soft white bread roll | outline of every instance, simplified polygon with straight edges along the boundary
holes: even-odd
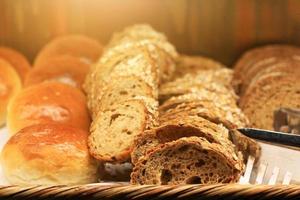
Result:
[[[102,48],[102,46],[98,41],[83,35],[64,35],[66,36],[62,36],[55,38],[46,44],[41,50],[38,54],[34,62],[34,67],[37,66],[51,58],[63,55],[67,55],[72,56],[79,58],[83,61],[90,64],[96,62],[102,53],[103,46]]]
[[[62,55],[54,58],[50,58],[44,62],[40,62],[39,66],[36,66],[30,71],[26,77],[24,85],[26,87],[37,84],[42,82],[51,81],[61,82],[81,89],[82,84],[89,69],[90,65],[86,63],[81,61],[79,58],[71,56],[66,55]]]
[[[24,55],[23,55],[19,52],[13,49],[6,47],[1,47],[0,45],[0,58],[4,59],[5,60],[11,64],[17,72],[21,78],[21,79],[23,82],[28,72],[30,71],[31,67],[30,63],[29,62]]]
[[[49,123],[53,122],[73,126],[87,131],[89,128],[90,120],[86,103],[86,99],[83,93],[78,89],[62,83],[54,82],[47,82],[26,88],[23,90],[11,100],[8,106],[7,123],[11,135],[17,132],[23,128],[31,125],[45,123]]]
[[[53,124],[40,124],[26,127],[10,138],[4,147],[1,154],[1,166],[3,167],[4,173],[8,181],[12,184],[24,186],[25,185],[59,185],[64,184],[68,185],[92,183],[97,181],[97,163],[89,155],[87,143],[88,132],[65,125]]]
[[[7,106],[12,97],[16,95],[21,89],[21,80],[18,74],[14,68],[7,62],[4,60],[0,58],[0,127],[3,126],[6,120]]]

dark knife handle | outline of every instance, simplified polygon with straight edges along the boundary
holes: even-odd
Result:
[[[265,141],[277,143],[291,146],[300,147],[300,135],[291,134],[287,133],[272,131],[264,130],[260,129],[248,128],[240,128],[242,129],[238,129],[241,133],[251,138],[252,138]]]

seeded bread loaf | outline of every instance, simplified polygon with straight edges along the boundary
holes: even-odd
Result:
[[[185,113],[189,115],[195,115],[203,117],[211,121],[215,122],[221,122],[227,127],[231,129],[239,127],[246,127],[248,124],[248,119],[236,105],[236,107],[223,105],[217,102],[208,101],[203,100],[199,101],[182,103],[178,105],[174,104],[174,107],[170,107],[166,110],[164,110],[165,106],[164,105],[160,106],[159,110],[160,114],[160,121],[162,122],[173,118],[180,114]]]
[[[132,163],[136,163],[142,156],[146,155],[146,152],[152,148],[164,143],[176,140],[183,137],[189,137],[194,136],[203,137],[207,139],[211,143],[216,143],[221,145],[225,148],[230,151],[234,154],[235,153],[233,144],[231,143],[229,133],[227,129],[221,125],[218,125],[203,118],[196,116],[185,116],[187,117],[170,120],[166,121],[158,127],[151,130],[135,138],[134,147],[131,156]]]
[[[155,184],[162,185],[185,184],[196,184],[232,183],[238,180],[242,172],[243,168],[239,163],[237,158],[232,156],[229,152],[225,151],[221,145],[208,142],[205,138],[195,137],[191,137],[187,138],[181,138],[177,140],[160,145],[147,154],[146,156],[139,160],[135,166],[131,175],[131,184]]]
[[[200,70],[207,70],[224,68],[227,67],[217,61],[207,57],[199,56],[180,55],[177,60],[176,65],[176,71],[175,71],[173,79],[175,79],[183,76],[190,73],[191,74],[196,73]]]
[[[257,80],[248,89],[241,103],[241,107],[245,114],[248,116],[251,126],[259,128],[273,130],[274,116],[274,112],[282,107],[293,108],[300,108],[299,97],[300,99],[300,91],[299,74],[287,74],[275,72],[261,77]]]
[[[88,141],[90,153],[96,158],[102,161],[117,162],[123,162],[129,160],[132,148],[134,137],[144,132],[144,131],[153,127],[155,122],[151,118],[151,114],[142,100],[138,100],[129,100],[115,104],[98,113],[96,117],[93,121],[91,127],[91,133]]]
[[[250,78],[252,77],[248,75],[248,70],[252,71],[252,68],[261,68],[259,67],[268,63],[273,63],[281,59],[282,58],[286,58],[286,57],[299,59],[300,54],[300,50],[298,47],[287,45],[269,45],[261,47],[255,48],[246,52],[238,61],[235,65],[234,68],[233,84],[235,88],[238,93],[243,92],[245,91],[240,91],[243,86],[244,80],[245,79]]]

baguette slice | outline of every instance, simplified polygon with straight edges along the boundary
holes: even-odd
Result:
[[[129,100],[119,103],[113,105],[102,111],[98,113],[97,117],[93,120],[90,131],[91,133],[88,140],[89,149],[92,156],[101,161],[110,162],[122,162],[126,161],[130,159],[130,154],[132,150],[133,146],[133,141],[135,136],[141,134],[148,129],[153,125],[153,121],[151,119],[151,115],[147,108],[145,104],[142,100],[135,99]]]
[[[234,154],[236,153],[233,145],[230,139],[228,129],[220,125],[215,124],[205,119],[200,117],[191,116],[187,116],[184,118],[174,119],[164,123],[158,127],[148,131],[141,135],[139,135],[135,138],[134,147],[131,156],[132,163],[135,164],[142,156],[146,155],[146,152],[160,144],[163,144],[167,142],[174,141],[180,138],[185,137],[197,136],[206,138],[210,143],[216,143],[222,145],[226,149]]]
[[[237,182],[243,170],[237,158],[234,158],[229,152],[225,151],[221,145],[209,143],[205,138],[195,137],[191,137],[187,138],[181,138],[175,141],[160,145],[151,152],[150,152],[136,164],[131,175],[131,183],[143,185],[146,184],[168,185],[181,184],[205,184],[228,183],[232,183]]]

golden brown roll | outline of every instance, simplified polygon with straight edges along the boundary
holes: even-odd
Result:
[[[18,93],[21,89],[21,80],[18,74],[14,68],[6,61],[0,58],[0,127],[3,126],[6,120],[7,107],[8,103],[12,97]]]
[[[41,62],[44,62],[50,58],[62,55],[68,55],[80,58],[83,61],[90,64],[93,63],[98,60],[98,59],[102,53],[102,46],[95,40],[86,36],[80,35],[65,35],[67,36],[62,36],[55,38],[45,45],[39,53],[36,58],[34,64],[34,66],[38,66]]]
[[[46,62],[40,62],[39,65],[32,69],[28,74],[25,80],[25,87],[37,84],[42,82],[49,81],[55,81],[65,83],[70,85],[81,89],[82,84],[89,69],[89,64],[82,62],[79,58],[66,55],[48,59]]]
[[[0,57],[10,63],[15,69],[18,73],[22,80],[23,82],[27,74],[31,68],[31,66],[27,59],[26,60],[25,56],[13,49],[5,47],[0,47]]]
[[[56,82],[45,82],[25,89],[23,90],[11,100],[8,107],[7,124],[11,135],[17,132],[23,128],[34,124],[49,123],[53,122],[73,126],[87,131],[89,128],[90,120],[86,104],[86,99],[83,93],[78,89],[68,85]]]
[[[6,178],[12,184],[21,185],[51,185],[66,184],[68,185],[92,183],[97,181],[97,164],[90,156],[88,151],[87,142],[88,132],[65,125],[55,124],[40,124],[27,127],[23,129],[9,139],[9,140],[4,147],[1,154],[1,162]]]

